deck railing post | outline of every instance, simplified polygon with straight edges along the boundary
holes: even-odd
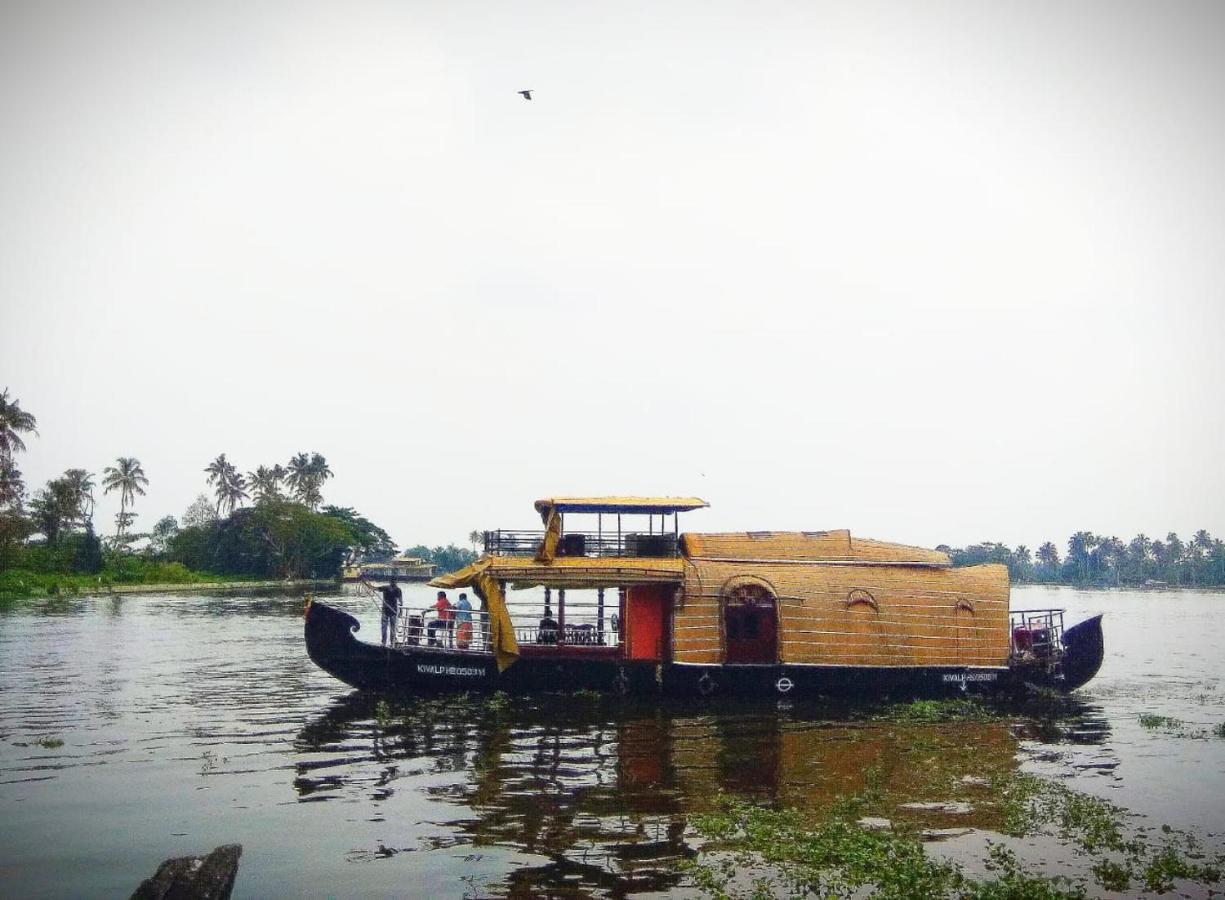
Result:
[[[597,588],[597,643],[602,646],[604,645],[605,591],[603,587]]]

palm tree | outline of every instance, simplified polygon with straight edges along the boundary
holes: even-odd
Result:
[[[143,486],[148,484],[148,480],[138,459],[119,457],[116,466],[104,468],[103,479],[104,493],[109,493],[113,490],[119,490],[121,494],[121,510],[117,520],[117,539],[131,520],[125,511],[130,503],[134,505],[134,496],[145,494]]]
[[[1049,541],[1042,544],[1039,548],[1036,554],[1036,559],[1049,574],[1049,579],[1054,580],[1058,577],[1059,561],[1059,556],[1057,548],[1052,542]]]
[[[17,398],[10,399],[8,387],[0,393],[0,459],[11,459],[13,451],[24,451],[26,447],[20,435],[24,433],[36,433],[36,418],[31,414],[21,409]]]
[[[231,498],[235,481],[240,477],[235,466],[228,461],[223,452],[209,464],[204,470],[208,475],[208,483],[215,486],[217,516],[220,517],[222,506],[229,502],[232,513],[234,502]],[[246,484],[238,486],[240,491]]]
[[[1152,542],[1144,533],[1140,533],[1129,542],[1127,549],[1128,568],[1130,577],[1137,583],[1142,583],[1149,574],[1152,548]]]
[[[483,541],[483,532],[478,530],[474,530],[467,536],[473,548],[475,554],[477,545]]]
[[[307,492],[310,478],[310,456],[303,451],[291,458],[287,467],[286,482],[299,500],[304,502],[304,498]]]
[[[77,512],[82,524],[92,521],[95,502],[93,491],[95,486],[93,481],[94,475],[83,469],[67,469],[62,477],[73,487],[77,496]]]
[[[1068,552],[1068,560],[1075,564],[1077,572],[1077,581],[1082,584],[1090,581],[1091,567],[1090,551],[1097,546],[1098,538],[1090,532],[1084,531],[1078,531],[1069,539]]]
[[[254,493],[256,503],[262,503],[275,501],[281,498],[280,486],[286,475],[286,470],[278,464],[270,468],[262,465],[258,467],[254,472],[248,473],[247,480],[248,485]]]
[[[218,486],[217,491],[219,498],[219,508],[223,505],[227,507],[228,513],[232,515],[236,506],[240,506],[242,501],[248,498],[249,494],[245,489],[247,485],[245,478],[235,470],[223,483]]]
[[[327,463],[325,457],[318,453],[312,453],[310,464],[310,470],[312,490],[309,505],[314,510],[322,501],[321,489],[324,483],[328,478],[334,477],[333,473]]]
[[[322,500],[321,488],[326,479],[334,476],[325,459],[320,453],[302,453],[297,454],[290,460],[286,480],[292,488],[297,498],[312,510],[317,508]]]

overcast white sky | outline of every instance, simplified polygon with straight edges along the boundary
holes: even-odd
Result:
[[[462,541],[472,528],[533,527],[535,497],[563,493],[699,494],[713,506],[684,520],[690,530],[832,528],[927,545],[991,539],[1035,545],[1082,528],[1121,536],[1225,529],[1225,116],[1225,7],[1213,2],[469,3],[6,3],[0,11],[0,380],[40,422],[20,463],[31,489],[73,465],[98,472],[121,454],[140,457],[151,482],[136,527],[182,511],[205,486],[202,468],[221,451],[245,470],[319,450],[336,471],[325,498],[368,514],[402,543]],[[98,511],[104,526],[119,506],[111,495]]]

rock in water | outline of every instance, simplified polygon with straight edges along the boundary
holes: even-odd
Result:
[[[235,882],[242,847],[239,843],[219,846],[206,856],[198,856],[174,858],[164,861],[153,876],[143,882],[132,895],[132,900],[228,900]]]

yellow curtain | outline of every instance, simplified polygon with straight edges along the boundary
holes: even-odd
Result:
[[[535,558],[539,562],[550,562],[555,558],[556,550],[561,534],[561,515],[555,507],[549,510],[546,526],[546,531],[543,543]]]
[[[489,622],[489,640],[494,653],[499,672],[503,671],[516,661],[520,653],[500,582],[485,571],[476,575],[473,585],[475,591],[485,599]]]

